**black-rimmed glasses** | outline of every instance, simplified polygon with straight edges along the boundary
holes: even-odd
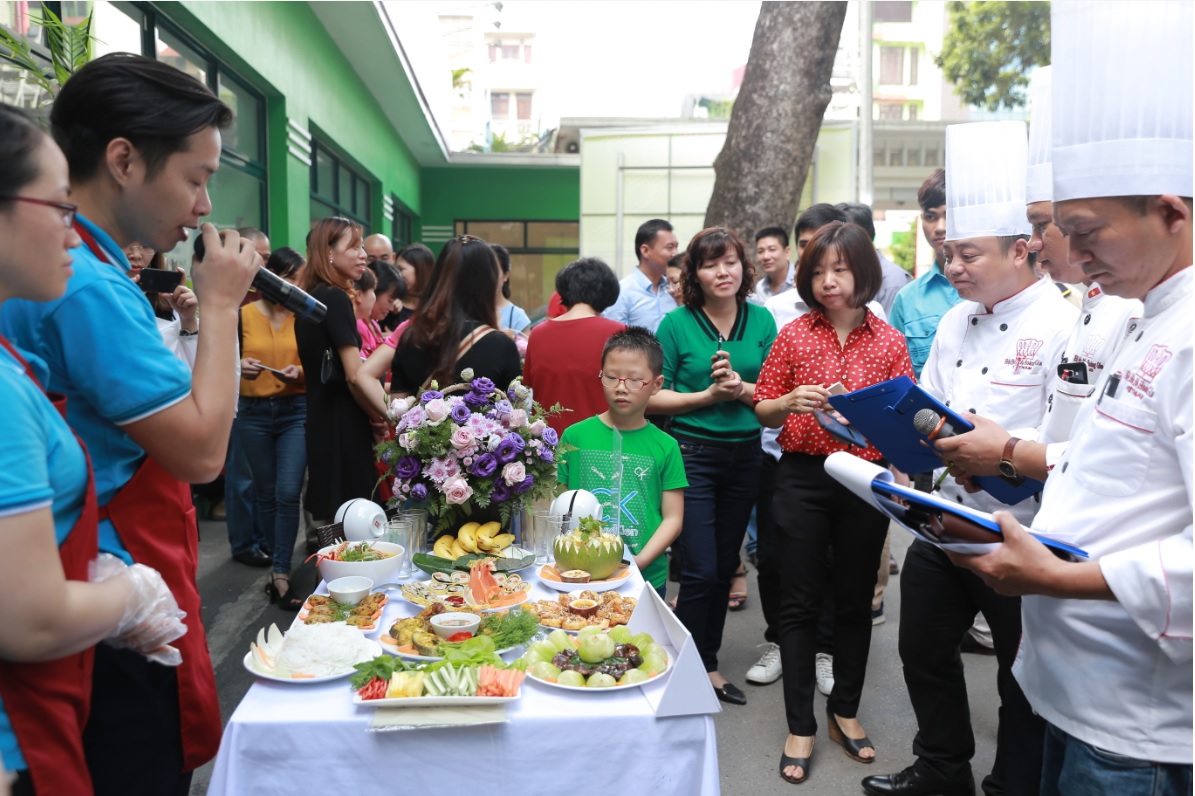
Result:
[[[78,205],[74,203],[66,203],[23,196],[0,196],[0,200],[24,202],[34,204],[55,208],[63,212],[63,220],[66,227],[72,227],[78,210]]]
[[[640,391],[646,387],[650,380],[639,378],[621,378],[603,372],[599,372],[599,377],[603,384],[609,388],[616,389],[620,383],[624,383],[629,391],[634,392]]]

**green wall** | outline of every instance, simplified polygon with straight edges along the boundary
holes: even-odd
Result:
[[[163,3],[158,7],[267,96],[270,219],[275,244],[301,245],[309,227],[309,166],[288,153],[287,119],[310,133],[317,127],[325,140],[381,184],[374,189],[372,216],[375,231],[390,232],[382,214],[382,194],[394,193],[417,214],[421,213],[420,167],[386,115],[306,3],[264,2],[189,2]],[[371,3],[343,3],[341,13],[361,16],[361,25],[379,25]],[[385,52],[378,54],[379,69],[387,63]]]
[[[472,166],[453,166],[440,168],[424,168],[423,173],[423,209],[421,221],[423,225],[451,226],[456,219],[487,220],[553,220],[580,221],[580,171],[578,167],[558,168]]]

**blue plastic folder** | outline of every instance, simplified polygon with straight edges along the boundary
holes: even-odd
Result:
[[[927,437],[916,430],[912,421],[919,410],[929,408],[946,419],[958,434],[972,429],[973,425],[916,385],[906,375],[853,392],[828,398],[830,405],[846,418],[898,469],[911,474],[933,470],[944,465],[935,449],[926,445]],[[1015,505],[1040,492],[1045,485],[1039,481],[1027,478],[1018,487],[997,476],[984,476],[973,479],[979,487],[1004,504]]]

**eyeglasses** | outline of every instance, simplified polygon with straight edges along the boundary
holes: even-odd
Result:
[[[156,250],[138,243],[134,243],[126,248],[126,253],[132,253],[139,252],[152,255],[156,253]]]
[[[52,207],[63,211],[63,222],[66,227],[72,227],[78,210],[78,205],[74,203],[64,203],[30,197],[20,196],[0,196],[0,200],[16,201]]]
[[[620,383],[624,383],[629,391],[635,392],[640,391],[646,387],[650,381],[642,378],[621,378],[603,372],[599,372],[599,377],[603,384],[608,387],[613,389],[618,387]]]

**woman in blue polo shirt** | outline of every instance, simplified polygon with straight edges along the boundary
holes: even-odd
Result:
[[[676,612],[693,636],[715,692],[722,701],[740,705],[747,703],[744,693],[718,672],[718,659],[731,585],[749,517],[758,497],[761,460],[760,427],[753,410],[754,383],[776,336],[775,320],[765,308],[746,302],[755,279],[741,240],[729,229],[717,227],[700,231],[688,245],[682,279],[684,305],[666,314],[656,332],[664,350],[664,389],[649,402],[648,412],[672,415],[672,432],[680,446],[689,483],[685,491],[685,513],[682,533],[673,547],[681,561],[681,582]]]
[[[162,594],[174,605],[158,574],[144,568],[136,571],[109,557],[88,573],[98,551],[96,499],[87,455],[59,412],[65,411],[42,392],[47,373],[41,361],[0,338],[0,475],[0,536],[6,553],[0,557],[0,615],[0,750],[5,770],[18,772],[13,793],[91,793],[91,782],[83,755],[82,732],[90,698],[92,651],[98,641],[120,634],[128,647],[131,633],[146,630],[146,613],[159,618]],[[0,305],[12,298],[46,302],[61,297],[72,273],[70,249],[81,243],[72,226],[76,206],[70,203],[66,159],[54,141],[18,111],[0,104]]]

